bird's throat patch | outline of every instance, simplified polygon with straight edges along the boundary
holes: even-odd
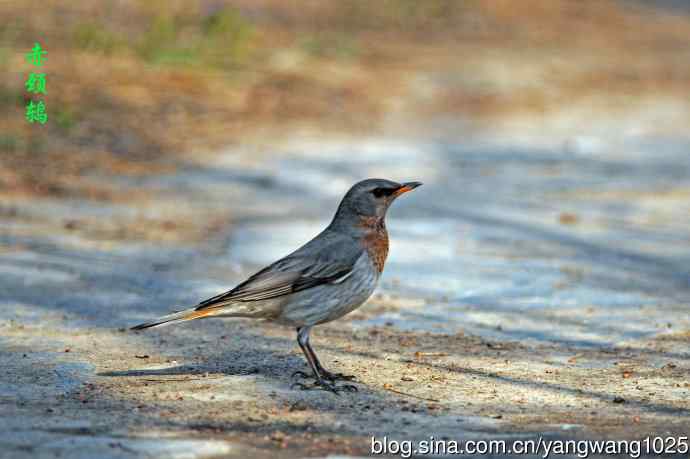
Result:
[[[365,233],[362,239],[363,244],[376,268],[379,273],[383,271],[389,248],[389,241],[384,219],[377,217],[361,217],[360,226],[365,229]]]

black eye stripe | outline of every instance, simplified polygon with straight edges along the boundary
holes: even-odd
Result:
[[[388,188],[384,188],[378,187],[380,188],[375,188],[372,192],[376,198],[380,198],[380,197],[392,195],[395,191],[395,189]]]

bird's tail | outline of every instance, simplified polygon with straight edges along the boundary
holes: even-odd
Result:
[[[195,308],[185,310],[162,316],[154,320],[137,325],[131,328],[131,330],[141,330],[154,327],[173,324],[181,322],[193,320],[214,315],[217,311],[212,309],[198,310]]]

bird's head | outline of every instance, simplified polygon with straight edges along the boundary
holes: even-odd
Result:
[[[389,207],[397,197],[418,187],[423,184],[420,182],[413,182],[399,183],[384,179],[367,179],[357,183],[351,187],[342,200],[334,219],[334,223],[342,223],[349,222],[357,224],[362,218],[371,217],[383,220]]]

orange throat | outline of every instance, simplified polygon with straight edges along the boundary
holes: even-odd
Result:
[[[362,217],[359,226],[365,229],[365,233],[362,242],[364,247],[367,251],[369,256],[378,272],[380,273],[383,271],[389,248],[389,243],[387,231],[385,225],[384,219],[377,217]]]

